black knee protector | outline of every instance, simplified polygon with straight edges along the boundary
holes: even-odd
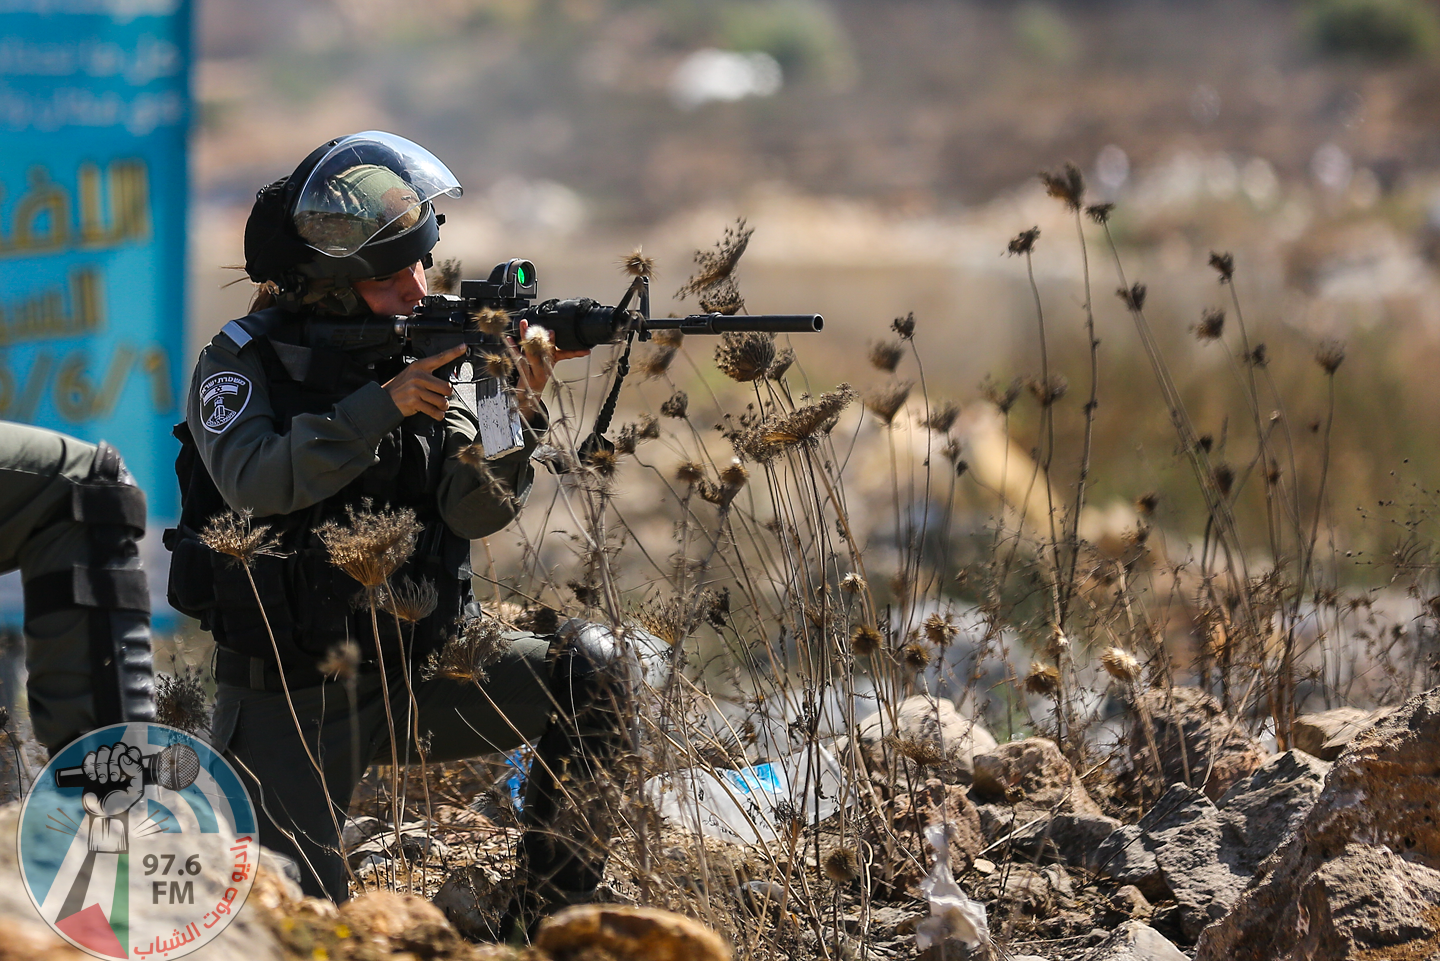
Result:
[[[591,708],[603,708],[634,699],[645,687],[656,688],[664,684],[670,673],[672,650],[663,640],[639,628],[628,628],[622,637],[604,625],[573,617],[560,626],[554,646],[551,673],[552,690],[563,710],[574,717]]]
[[[115,449],[101,440],[88,478],[72,487],[71,518],[88,530],[88,563],[33,578],[25,585],[25,615],[27,622],[60,611],[82,609],[87,612],[92,693],[96,722],[103,725],[125,721],[149,721],[155,718],[154,686],[150,633],[150,609],[148,585],[137,545],[146,528],[146,500]]]

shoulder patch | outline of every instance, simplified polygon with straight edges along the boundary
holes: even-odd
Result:
[[[250,380],[242,374],[234,372],[220,372],[212,375],[204,380],[199,388],[202,422],[207,431],[218,434],[224,432],[244,411],[253,392]]]

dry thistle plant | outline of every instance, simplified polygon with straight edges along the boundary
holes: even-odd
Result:
[[[726,228],[724,235],[712,251],[697,251],[693,257],[698,269],[676,293],[676,298],[682,301],[690,294],[700,295],[709,289],[730,279],[755,230],[746,226],[745,220],[741,217],[733,227]]]
[[[210,727],[210,714],[208,698],[204,688],[202,671],[198,668],[183,667],[175,674],[157,673],[155,688],[156,710],[156,722],[179,729],[202,739],[208,739]]]
[[[433,613],[438,603],[438,593],[432,581],[423,578],[417,582],[403,576],[397,583],[392,583],[384,589],[380,601],[380,608],[405,622],[414,623],[419,622]]]
[[[373,509],[367,498],[358,509],[352,505],[346,508],[347,522],[326,521],[315,532],[329,552],[331,563],[373,593],[403,566],[413,552],[421,527],[411,509]]]
[[[907,401],[913,386],[912,381],[898,381],[870,390],[864,397],[865,407],[883,423],[888,426],[892,424],[895,418]]]
[[[872,366],[884,372],[894,372],[904,355],[904,347],[900,341],[886,342],[873,342],[870,349],[869,360]]]
[[[200,536],[201,541],[212,550],[230,557],[247,568],[253,565],[255,558],[262,555],[273,555],[279,545],[277,540],[269,535],[270,525],[253,526],[251,512],[247,510],[239,512],[229,511],[213,519]]]
[[[621,269],[628,275],[636,277],[653,278],[655,267],[654,259],[644,254],[642,247],[637,245],[633,250],[623,256],[620,260]]]
[[[348,640],[331,645],[325,656],[317,665],[317,669],[325,675],[348,681],[357,675],[361,661],[361,652],[359,646],[353,641]]]
[[[720,342],[715,349],[714,359],[717,368],[728,377],[738,382],[749,382],[764,378],[777,356],[773,333],[751,332],[729,332],[722,334]]]
[[[500,309],[489,307],[484,307],[477,311],[472,312],[469,319],[473,329],[490,336],[502,336],[508,328],[510,323],[510,317],[508,313]]]
[[[433,292],[441,294],[453,294],[457,292],[462,275],[461,262],[457,259],[449,258],[438,262],[428,273],[429,279],[429,286]]]
[[[488,680],[486,669],[494,664],[510,650],[512,643],[497,620],[484,616],[469,619],[462,624],[458,632],[450,637],[442,648],[431,655],[425,666],[424,677],[440,676],[455,680],[482,683]]]

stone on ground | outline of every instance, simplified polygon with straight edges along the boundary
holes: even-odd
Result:
[[[872,713],[857,723],[861,753],[873,773],[893,767],[895,775],[907,768],[912,776],[917,772],[913,761],[898,756],[893,745],[893,738],[909,739],[937,750],[946,759],[930,771],[947,783],[970,783],[973,756],[995,749],[996,741],[985,728],[963,717],[949,699],[914,694],[901,703],[893,719],[886,709]]]
[[[1335,761],[1356,737],[1373,727],[1392,712],[1394,708],[1380,708],[1368,711],[1348,707],[1298,716],[1294,721],[1292,731],[1294,747],[1326,761]]]
[[[718,934],[699,922],[679,914],[655,908],[599,905],[580,905],[565,909],[542,922],[534,943],[537,948],[550,954],[557,961],[579,961],[583,958],[611,957],[628,961],[731,961],[731,949]]]
[[[1310,961],[1339,961],[1351,958],[1426,959],[1440,957],[1440,688],[1411,699],[1375,727],[1356,738],[1331,771],[1324,788],[1288,843],[1278,851],[1224,919],[1204,932],[1197,948],[1196,961],[1266,961],[1302,957]]]
[[[1187,961],[1186,955],[1171,942],[1158,932],[1142,922],[1133,920],[1125,923],[1101,944],[1083,956],[1083,961]]]
[[[1234,783],[1255,771],[1267,757],[1263,748],[1223,711],[1217,699],[1197,688],[1179,687],[1169,690],[1147,691],[1136,700],[1129,720],[1127,736],[1133,770],[1159,793],[1177,781],[1201,789],[1212,800],[1218,800]],[[1151,748],[1151,736],[1158,754],[1163,780],[1157,780],[1156,760]]]

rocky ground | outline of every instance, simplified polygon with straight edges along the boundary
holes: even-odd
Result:
[[[1267,755],[1203,694],[1185,689],[1144,695],[1151,731],[1120,765],[1077,771],[1050,739],[1031,738],[1001,745],[949,709],[914,697],[903,707],[901,734],[885,740],[861,723],[855,743],[835,746],[868,765],[875,775],[841,828],[839,815],[779,843],[785,855],[662,829],[644,891],[634,855],[621,844],[600,902],[551,918],[532,949],[477,944],[504,904],[518,831],[493,788],[498,770],[468,764],[431,772],[431,818],[402,825],[398,858],[393,828],[364,810],[383,810],[377,791],[361,798],[345,834],[358,895],[342,907],[302,897],[278,860],[265,863],[247,907],[221,939],[193,956],[219,959],[525,958],[531,961],[659,961],[737,957],[982,958],[1077,961],[1428,959],[1440,956],[1440,689],[1383,712],[1334,711],[1303,718],[1295,741],[1314,750]],[[0,869],[13,883],[0,885],[0,958],[82,958],[41,925],[18,883],[13,853],[5,852]],[[933,911],[924,894],[935,862],[923,828],[939,824],[959,889],[985,907],[990,941],[968,948],[963,913]],[[13,837],[17,805],[0,808],[0,831]],[[927,756],[913,745],[928,741],[942,749]],[[847,836],[869,855],[855,860]]]

